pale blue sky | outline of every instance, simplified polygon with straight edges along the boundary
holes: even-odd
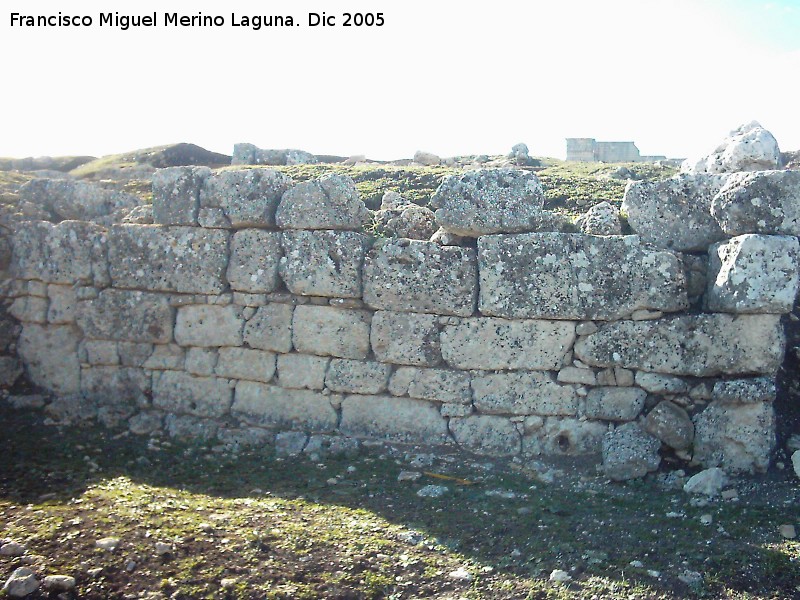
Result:
[[[6,57],[4,90],[0,97],[0,156],[59,154],[104,154],[183,140],[229,154],[235,142],[250,142],[265,148],[294,147],[322,154],[362,154],[381,159],[409,157],[419,148],[445,156],[466,153],[506,153],[515,142],[526,142],[534,154],[564,157],[564,137],[594,137],[601,140],[634,140],[643,153],[684,157],[706,153],[739,124],[756,119],[773,132],[784,150],[800,149],[800,120],[797,115],[800,63],[800,1],[695,0],[513,1],[470,3],[453,0],[239,0],[235,2],[174,0],[162,1],[39,0],[24,10],[34,14],[96,14],[110,10],[136,14],[175,12],[229,15],[292,14],[304,24],[298,28],[253,30],[247,28],[110,30],[106,28],[31,30],[10,27],[10,9],[4,7],[0,27],[0,55]],[[304,21],[309,11],[337,14],[348,12],[384,12],[383,28],[309,28]]]

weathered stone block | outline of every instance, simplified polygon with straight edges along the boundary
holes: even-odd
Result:
[[[771,403],[758,403],[734,405],[713,401],[705,410],[694,417],[695,433],[693,458],[705,467],[720,467],[729,473],[754,472],[765,472],[769,465],[770,455],[775,444],[775,414]]]
[[[162,344],[160,345],[155,345],[152,353],[144,363],[144,368],[155,370],[183,370],[185,363],[185,350],[176,344]]]
[[[749,234],[739,236],[713,246],[709,250],[709,264],[707,300],[709,310],[723,312],[748,313],[775,313],[782,314],[791,312],[798,289],[798,271],[800,267],[800,245],[796,237],[784,236],[767,236]]]
[[[22,296],[15,299],[9,308],[8,313],[17,320],[24,323],[35,323],[42,324],[47,323],[48,299],[32,296]]]
[[[153,406],[168,412],[181,413],[202,417],[218,418],[230,413],[233,391],[230,386],[227,379],[211,377],[196,377],[183,372],[173,371],[165,371],[153,373]]]
[[[313,391],[287,389],[276,386],[241,380],[236,386],[235,398],[232,411],[233,415],[250,423],[282,428],[302,429],[320,432],[334,431],[337,424],[337,415],[329,400],[329,397]]]
[[[77,221],[63,221],[55,225],[49,222],[37,221],[21,222],[13,234],[11,271],[14,276],[21,279],[35,279],[51,283],[72,284],[79,282],[106,285],[108,278],[105,229],[92,223]]]
[[[603,469],[607,476],[613,480],[620,481],[642,477],[649,472],[654,471],[659,467],[661,458],[658,452],[660,445],[660,441],[643,430],[638,423],[627,423],[607,433],[603,440],[602,452],[603,456]]]
[[[648,414],[644,422],[644,429],[667,445],[677,450],[686,450],[690,448],[694,439],[694,426],[690,418],[684,409],[669,401],[662,401]]]
[[[243,342],[243,331],[244,321],[236,307],[232,305],[223,306],[209,305],[193,305],[179,308],[177,314],[175,329],[175,341],[182,346],[212,347],[219,346],[240,346]]]
[[[97,340],[86,340],[82,342],[86,355],[85,360],[89,365],[107,366],[111,366],[120,364],[120,359],[117,342],[113,341]],[[143,366],[140,364],[134,366]]]
[[[259,307],[256,312],[245,324],[243,338],[245,343],[254,348],[283,353],[291,352],[292,346],[292,319],[294,306],[289,304],[271,303],[265,306]]]
[[[424,366],[433,366],[441,362],[441,356],[438,319],[436,315],[382,311],[378,311],[373,315],[371,331],[371,344],[376,357],[383,362]]]
[[[592,419],[600,419],[614,421],[629,421],[635,419],[642,410],[647,394],[644,390],[634,387],[597,387],[590,390],[586,398],[586,406],[585,410],[586,416]]]
[[[379,394],[386,391],[392,366],[377,362],[342,359],[332,359],[325,378],[325,386],[332,391],[356,394]]]
[[[93,300],[80,302],[77,309],[77,324],[83,331],[85,336],[90,339],[102,339],[144,343],[144,342],[164,344],[172,341],[174,312],[165,295],[136,291],[105,289]]]
[[[648,392],[656,394],[682,394],[688,391],[688,385],[683,379],[673,376],[640,371],[635,374],[635,384]]]
[[[208,441],[216,439],[219,428],[218,422],[212,420],[186,415],[167,414],[164,419],[165,430],[171,437],[186,440],[197,440]]]
[[[75,322],[76,317],[77,295],[75,288],[71,286],[59,285],[52,284],[48,286],[48,293],[49,303],[47,315],[48,322],[55,324],[67,324]]]
[[[75,326],[27,324],[23,327],[17,346],[18,354],[25,366],[26,371],[31,381],[56,394],[74,394],[80,391],[80,365],[77,352],[80,339],[80,332]]]
[[[210,376],[214,374],[218,358],[218,353],[215,349],[203,348],[190,348],[186,350],[185,370],[192,374],[202,376]]]
[[[226,289],[225,273],[228,261],[229,232],[195,227],[170,227],[139,225],[113,225],[109,231],[108,238],[109,268],[113,286],[123,288],[137,288],[155,291],[172,291],[185,293],[218,294]]]
[[[472,400],[472,393],[470,387],[470,375],[466,373],[444,369],[429,369],[409,367],[400,367],[392,376],[388,390],[394,395],[408,395],[415,398],[450,404],[470,404]]]
[[[776,398],[776,383],[774,377],[759,377],[754,378],[719,381],[715,383],[711,393],[711,398],[720,404],[749,404],[762,402],[771,404]]]
[[[121,366],[142,367],[153,351],[153,344],[149,343],[123,342],[121,340],[117,345]]]
[[[711,212],[723,230],[730,235],[740,235],[745,233],[800,235],[800,172],[793,170],[773,170],[744,173],[736,173],[729,176],[725,185],[712,200]]]
[[[206,180],[200,195],[201,210],[209,211],[216,210],[220,213],[218,223],[226,222],[228,226],[233,228],[254,227],[274,227],[276,210],[282,196],[293,184],[291,177],[277,171],[268,169],[219,170]]]
[[[682,251],[703,251],[714,242],[724,239],[725,235],[711,213],[712,199],[725,183],[725,176],[715,175],[682,175],[661,181],[630,181],[625,191],[622,207],[633,230],[646,242],[658,247]]]
[[[22,367],[17,357],[7,356],[0,356],[0,388],[11,387],[23,372]]]
[[[292,294],[344,298],[359,298],[362,294],[362,279],[361,274],[367,239],[365,235],[349,231],[292,231],[283,233],[282,243],[285,255],[280,262],[280,274]]]
[[[474,237],[494,233],[534,231],[541,220],[542,209],[545,197],[541,184],[535,174],[525,170],[507,169],[481,169],[446,177],[431,198],[430,206],[434,209],[437,223],[447,231],[458,235]]]
[[[81,369],[81,391],[85,396],[95,399],[102,405],[131,405],[146,406],[148,402],[147,394],[151,391],[151,380],[150,375],[141,369],[113,366],[95,366]]]
[[[783,359],[785,339],[779,315],[753,315],[701,314],[650,321],[623,321],[605,325],[596,333],[579,339],[575,345],[575,356],[586,364],[599,367],[616,366],[669,374],[704,377],[726,374],[771,374],[777,370]]]
[[[548,417],[540,423],[537,417],[528,417],[525,424],[525,432],[523,436],[523,454],[533,456],[580,456],[600,454],[603,437],[608,432],[605,424],[594,421],[581,420],[574,418]],[[527,421],[537,419],[535,425]]]
[[[370,321],[372,316],[370,312],[362,310],[348,310],[322,306],[301,305],[295,308],[292,323],[292,338],[294,347],[300,352],[304,353],[343,358],[365,359],[369,351]]]
[[[477,263],[474,249],[451,246],[441,246],[432,242],[403,239],[389,239],[375,245],[366,255],[364,269],[364,301],[373,308],[408,312],[431,313],[462,316],[471,316],[475,310],[477,291]]]
[[[342,415],[339,430],[347,436],[373,438],[402,443],[444,444],[447,440],[447,425],[445,420],[440,414],[436,405],[422,400],[399,398],[390,396],[350,395],[342,401]]]
[[[360,230],[368,215],[368,211],[359,196],[353,180],[346,176],[331,174],[316,180],[299,183],[284,193],[276,212],[276,224],[283,229],[317,229]]]
[[[472,415],[465,417],[452,417],[449,422],[449,428],[458,444],[476,453],[494,456],[509,456],[518,455],[521,450],[521,437],[514,424],[509,418],[491,415]]]
[[[266,293],[274,291],[279,286],[278,267],[282,254],[280,243],[281,236],[280,232],[273,232],[256,229],[246,229],[234,233],[231,244],[231,256],[227,270],[227,278],[232,289],[253,293]]]
[[[597,375],[590,369],[568,366],[563,368],[558,372],[557,379],[558,383],[570,383],[582,385],[594,385],[598,384]]]
[[[219,350],[215,371],[216,375],[227,378],[257,381],[266,383],[272,380],[276,369],[276,358],[274,353],[264,351],[235,347],[226,347]]]
[[[163,225],[175,225],[196,226],[199,208],[200,191],[206,179],[211,175],[211,170],[207,167],[179,166],[157,170],[153,175],[152,189],[153,193],[153,215],[155,223]]]
[[[590,236],[579,234],[547,233],[485,236],[478,239],[478,258],[480,278],[479,308],[482,314],[512,318],[537,318],[614,320],[627,316],[639,309],[674,311],[688,307],[686,284],[680,259],[670,252],[653,250],[645,247],[637,236]]]
[[[311,355],[291,353],[293,354],[280,354],[277,361],[278,377],[278,384],[285,388],[309,389],[320,390],[324,388],[326,373],[330,362],[330,358]]]
[[[529,320],[512,321],[498,318],[465,318],[460,325],[446,326],[441,334],[442,356],[449,365],[461,369],[504,370],[508,369],[555,370],[560,368],[575,339],[575,323],[563,321]]]
[[[538,372],[493,373],[485,376],[474,376],[472,380],[475,407],[483,414],[544,415],[553,415],[574,416],[577,412],[579,399],[573,386],[557,384],[550,374]]]

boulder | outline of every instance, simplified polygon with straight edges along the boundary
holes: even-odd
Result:
[[[626,188],[622,208],[633,231],[641,237],[643,241],[659,247],[680,251],[705,251],[709,245],[725,238],[725,234],[711,213],[713,199],[725,183],[726,177],[718,175],[689,175],[683,174],[661,181],[644,181],[630,182]]]
[[[441,162],[441,158],[435,154],[428,152],[418,151],[414,153],[413,161],[424,166],[438,166]]]
[[[608,477],[616,481],[622,481],[642,477],[648,473],[657,470],[660,464],[661,458],[659,454],[660,441],[642,429],[638,423],[632,422],[618,427],[604,435],[602,446],[603,470]]]
[[[728,483],[728,476],[721,468],[713,467],[699,472],[691,477],[686,483],[683,488],[686,493],[703,495],[711,497],[717,496]]]
[[[276,227],[275,217],[277,208],[283,195],[293,184],[291,177],[275,170],[265,169],[220,170],[210,176],[205,182],[200,193],[200,210],[209,215],[212,209],[220,210],[219,221],[220,225],[238,229],[246,227]]]
[[[567,321],[527,320],[511,320],[483,317],[464,319],[460,324],[446,326],[441,335],[442,358],[451,366],[460,369],[507,370],[513,369],[538,370],[556,370],[561,367],[575,340],[575,323]]]
[[[780,150],[774,136],[757,122],[753,121],[734,130],[708,155],[702,158],[694,160],[688,159],[682,164],[681,171],[685,173],[729,173],[743,171],[757,171],[777,168],[780,163]]]
[[[402,239],[391,239],[376,244],[366,255],[364,267],[364,300],[371,308],[409,312],[433,313],[447,315],[470,316],[474,313],[477,294],[477,263],[474,250],[460,247],[443,247],[431,242]]]
[[[452,175],[445,178],[431,198],[430,205],[436,212],[437,223],[447,231],[464,236],[476,237],[487,234],[498,233],[538,231],[543,222],[547,223],[543,209],[544,193],[540,182],[536,175],[527,171],[514,169],[478,169],[459,175]]]
[[[380,210],[375,213],[375,218],[379,231],[390,237],[424,240],[429,240],[437,230],[434,212],[428,208],[411,204],[400,208]]]
[[[705,410],[694,417],[695,435],[693,459],[705,467],[720,467],[731,473],[742,473],[765,472],[769,465],[770,455],[775,444],[775,416],[772,404],[760,402],[735,405],[714,401]]]
[[[646,321],[620,321],[602,326],[596,333],[580,337],[575,345],[575,356],[584,363],[597,367],[621,367],[666,374],[701,377],[736,374],[772,374],[779,368],[783,359],[785,337],[778,315],[754,315],[700,314]]]
[[[662,401],[651,410],[644,422],[644,429],[664,443],[676,450],[688,450],[691,446],[694,439],[694,426],[688,414],[684,409],[669,401]]]
[[[729,235],[739,235],[748,233],[777,234],[796,236],[800,235],[800,171],[779,171],[773,170],[753,173],[740,173],[729,176],[725,184],[713,198],[711,212],[723,231]]]
[[[482,314],[512,318],[592,319],[609,320],[623,318],[640,309],[675,311],[688,307],[686,285],[681,262],[673,253],[651,249],[645,246],[637,236],[588,236],[580,234],[546,233],[482,236],[478,241],[478,263],[480,278],[480,292],[479,307]]]
[[[231,160],[231,165],[262,165],[277,166],[301,164],[316,164],[318,161],[315,155],[302,150],[292,149],[261,149],[252,144],[244,143],[234,144],[233,154]]]
[[[369,215],[368,210],[360,198],[352,178],[331,173],[316,180],[299,183],[284,193],[276,211],[276,225],[283,229],[316,229],[361,230]]]
[[[622,227],[619,215],[619,209],[607,202],[601,202],[591,207],[585,214],[580,216],[575,224],[582,233],[590,235],[620,235],[622,232]]]
[[[791,312],[798,289],[798,270],[800,266],[800,246],[796,237],[745,234],[717,244],[709,249],[709,264],[707,298],[708,309],[712,311],[740,313],[770,313],[783,314]]]
[[[282,239],[284,256],[280,261],[279,270],[281,277],[292,294],[303,295],[345,298],[360,298],[362,294],[362,282],[361,271],[367,244],[367,236],[356,232],[328,230],[310,231],[284,231]]]

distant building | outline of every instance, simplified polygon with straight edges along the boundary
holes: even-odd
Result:
[[[582,162],[605,162],[609,163],[624,162],[649,162],[666,159],[666,156],[642,156],[634,142],[599,142],[592,138],[566,138],[567,153],[566,160]]]

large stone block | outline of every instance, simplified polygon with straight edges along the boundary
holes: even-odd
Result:
[[[775,414],[771,403],[754,403],[733,405],[713,401],[705,410],[694,417],[695,433],[693,459],[706,467],[722,467],[726,472],[736,473],[745,472],[749,473],[766,471],[769,465],[770,455],[775,444]]]
[[[73,286],[51,284],[48,287],[48,293],[49,303],[47,315],[47,319],[49,323],[58,324],[68,324],[74,322],[76,318],[77,302],[77,293]]]
[[[547,456],[583,456],[600,454],[603,438],[607,431],[607,426],[601,422],[559,417],[548,417],[544,419],[537,417],[528,417],[524,423],[523,448],[523,454],[534,456],[542,455]]]
[[[477,410],[484,414],[551,415],[574,416],[578,411],[579,399],[573,386],[557,384],[550,374],[540,372],[493,373],[485,376],[473,376],[472,387],[474,395],[474,404]]]
[[[745,234],[715,245],[709,249],[709,264],[707,299],[709,310],[723,312],[748,313],[776,313],[781,314],[791,312],[798,289],[798,270],[800,266],[800,246],[796,237]]]
[[[279,286],[278,267],[282,254],[280,242],[281,233],[254,229],[247,229],[234,233],[231,243],[231,253],[227,271],[227,278],[232,289],[252,293],[268,293],[273,291]]]
[[[137,197],[117,190],[106,189],[92,182],[65,178],[42,178],[29,181],[20,187],[19,194],[21,200],[32,204],[46,212],[53,221],[77,220],[84,221],[102,221],[112,215],[119,215],[123,210],[133,208],[142,203]]]
[[[271,303],[257,309],[256,313],[248,320],[244,327],[243,341],[253,348],[283,353],[291,352],[292,346],[292,319],[294,306],[289,304]]]
[[[346,359],[332,359],[325,378],[325,386],[332,391],[356,394],[379,394],[386,391],[392,366],[372,361],[362,361]]]
[[[200,209],[218,209],[221,213],[223,225],[234,228],[253,227],[274,227],[276,210],[282,196],[292,185],[292,179],[287,175],[271,169],[245,169],[241,170],[227,170],[216,172],[206,180],[200,194]]]
[[[518,455],[521,450],[521,437],[514,424],[509,418],[491,415],[472,415],[465,417],[454,417],[449,420],[449,428],[458,444],[473,452],[494,456],[503,456]]]
[[[163,225],[173,225],[196,226],[198,217],[200,191],[206,179],[211,175],[211,170],[207,167],[179,166],[157,170],[153,175],[152,189],[153,193],[153,215],[155,223]]]
[[[581,234],[535,233],[531,234],[485,236],[478,239],[478,256],[480,280],[479,310],[485,315],[513,318],[595,319],[610,320],[622,318],[640,309],[676,311],[687,307],[686,283],[680,259],[670,252],[653,250],[645,247],[637,236],[589,236]]]
[[[659,467],[661,458],[658,452],[660,448],[660,441],[642,429],[638,423],[633,422],[622,425],[607,433],[603,440],[603,469],[607,476],[613,480],[620,481],[642,477],[649,472],[654,471]]]
[[[226,347],[219,350],[215,371],[218,376],[235,379],[242,379],[263,382],[270,382],[275,374],[276,366],[276,357],[274,353],[258,350],[235,347]]]
[[[302,305],[295,307],[292,324],[292,338],[294,347],[300,352],[342,358],[365,359],[369,351],[370,322],[372,315],[369,311],[341,309],[323,306]]]
[[[285,389],[281,387],[246,381],[240,381],[236,386],[235,398],[232,410],[233,415],[249,423],[281,428],[310,430],[317,432],[333,431],[337,424],[337,414],[330,402],[329,397],[313,391]]]
[[[635,419],[643,409],[647,394],[644,390],[634,387],[597,387],[590,390],[587,395],[585,413],[588,418],[615,421],[629,421]]]
[[[388,388],[393,395],[407,395],[415,398],[450,404],[458,404],[469,405],[472,401],[472,395],[470,387],[470,374],[446,369],[432,369],[408,367],[400,367],[393,375]]]
[[[494,233],[535,231],[542,218],[542,209],[545,198],[541,183],[535,174],[525,170],[507,169],[481,169],[446,177],[431,198],[430,206],[435,210],[436,222],[447,231],[458,235],[474,237]]]
[[[151,390],[151,376],[142,369],[113,366],[94,366],[81,369],[81,392],[86,396],[96,400],[103,405],[129,405],[146,406],[149,401],[147,395]]]
[[[622,206],[631,227],[644,241],[658,247],[681,251],[704,251],[711,244],[726,237],[711,213],[712,199],[725,183],[726,177],[719,175],[683,175],[660,181],[631,181],[626,188]]]
[[[447,424],[435,404],[420,400],[400,398],[390,396],[350,395],[342,401],[342,411],[340,431],[347,436],[373,438],[401,443],[444,444],[447,440]]]
[[[278,378],[278,383],[281,387],[299,389],[311,389],[320,390],[324,388],[326,375],[331,358],[302,354],[292,353],[279,355],[277,360]]]
[[[169,227],[141,225],[113,225],[109,231],[109,270],[114,287],[147,289],[153,291],[172,291],[185,293],[218,294],[226,289],[225,273],[228,261],[229,232],[191,227]]]
[[[477,293],[477,263],[474,249],[451,246],[441,246],[432,242],[403,239],[389,239],[375,245],[366,255],[364,270],[364,301],[373,308],[400,311],[466,316],[472,315],[475,309]]]
[[[575,339],[575,323],[565,321],[525,320],[514,321],[497,318],[484,317],[465,319],[458,325],[446,326],[441,334],[442,354],[444,361],[455,368],[468,369],[504,370],[511,369],[542,370],[559,370]]]
[[[378,311],[372,316],[371,339],[372,348],[379,361],[400,364],[423,366],[433,366],[441,362],[441,356],[438,321],[437,315],[384,311]]]
[[[368,217],[368,210],[359,196],[353,180],[346,176],[330,174],[316,180],[299,183],[284,193],[276,212],[276,224],[282,229],[317,229],[360,230]]]
[[[77,309],[77,323],[87,338],[132,342],[165,344],[172,341],[174,313],[166,295],[137,291],[107,289],[100,292],[97,298],[79,303]]]
[[[8,313],[17,320],[24,323],[36,323],[43,324],[47,322],[48,304],[48,299],[32,296],[21,296],[16,298],[8,309]]]
[[[362,269],[367,239],[365,235],[349,231],[322,230],[324,231],[292,231],[283,233],[283,247],[285,255],[280,262],[280,274],[292,294],[344,298],[359,298],[362,294]]]
[[[778,369],[783,359],[785,339],[779,315],[755,315],[699,314],[649,321],[623,321],[602,326],[597,332],[579,339],[575,345],[575,356],[586,364],[599,367],[622,367],[669,374],[704,377],[726,374],[771,374]]]
[[[686,450],[690,448],[694,439],[694,426],[687,412],[679,406],[669,401],[662,401],[650,411],[644,422],[644,429],[667,445],[677,450]]]
[[[17,346],[18,353],[24,364],[27,374],[32,382],[58,395],[78,393],[80,389],[80,365],[77,352],[80,339],[80,332],[75,326],[65,325],[55,325],[47,326],[35,324],[26,324],[23,328]]]
[[[745,173],[737,173],[729,176],[725,185],[713,199],[711,211],[723,230],[730,235],[740,235],[745,233],[800,235],[800,171],[792,170],[774,170]]]
[[[153,373],[153,405],[157,408],[169,412],[204,417],[218,418],[230,413],[233,392],[227,379],[212,377],[197,377],[180,371],[165,371]]]
[[[244,321],[237,307],[230,305],[223,306],[213,305],[192,305],[178,308],[175,329],[175,341],[182,346],[214,347],[219,346],[241,346],[243,342],[243,331]]]
[[[27,221],[18,224],[12,238],[12,246],[11,273],[18,279],[35,279],[51,283],[67,284],[84,283],[103,285],[108,284],[108,272],[105,230],[100,226],[90,223],[78,221],[64,221],[55,225],[45,221]]]

